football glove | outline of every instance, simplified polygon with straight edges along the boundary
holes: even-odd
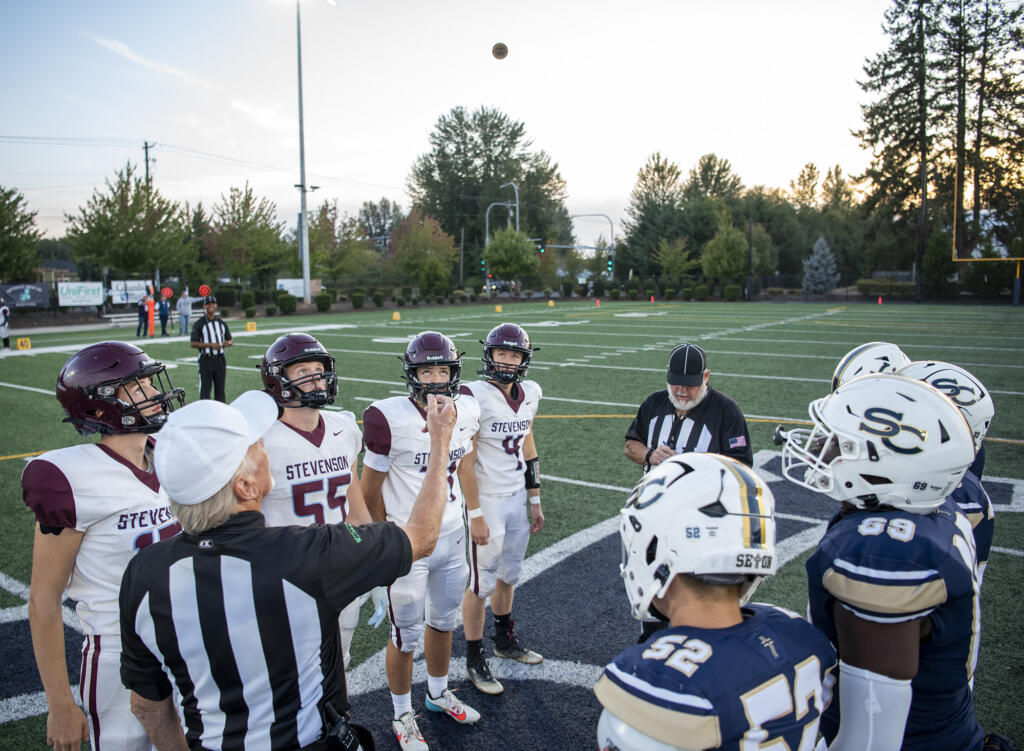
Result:
[[[370,597],[374,605],[374,611],[368,621],[369,625],[375,628],[379,627],[384,620],[387,614],[388,600],[387,589],[384,587],[376,587],[370,592]]]

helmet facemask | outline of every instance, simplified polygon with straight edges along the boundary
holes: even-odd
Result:
[[[484,345],[482,358],[483,368],[477,373],[489,380],[504,384],[509,384],[520,382],[526,378],[532,351],[516,347],[490,347],[484,342],[480,343]],[[493,358],[493,352],[497,349],[518,352],[522,355],[522,361],[518,364],[496,362]]]
[[[163,363],[151,362],[128,377],[102,382],[89,389],[82,389],[92,408],[64,418],[64,422],[72,423],[83,437],[96,432],[103,434],[155,433],[163,426],[168,414],[176,408],[185,405],[184,389],[174,387]],[[157,394],[137,402],[132,395],[133,386],[145,390],[141,380],[148,377]],[[160,411],[149,416],[143,413],[159,405]],[[127,401],[119,397],[118,392],[123,388]]]
[[[277,379],[280,390],[279,404],[286,408],[296,408],[300,407],[318,409],[333,404],[338,394],[337,376],[333,356],[296,357],[280,363],[271,363],[266,367],[267,376]],[[286,374],[287,368],[303,362],[321,362],[325,368],[322,372],[305,375],[291,380]],[[315,388],[308,391],[300,387],[309,384],[316,385],[322,381],[324,388]]]
[[[417,402],[426,403],[427,394],[446,396],[453,399],[458,397],[460,389],[461,361],[461,356],[458,362],[440,361],[436,363],[429,363],[411,364],[403,361],[403,368],[408,389],[410,394]],[[426,367],[435,367],[438,366],[447,366],[449,370],[449,377],[447,381],[428,383],[420,381],[418,377],[419,369]]]

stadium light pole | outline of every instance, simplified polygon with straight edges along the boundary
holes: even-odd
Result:
[[[516,232],[520,232],[519,211],[519,201],[518,186],[513,182],[511,181],[500,186],[500,188],[504,188],[510,186],[513,188],[515,196],[515,212]]]
[[[614,260],[614,226],[612,220],[608,215],[601,213],[590,213],[586,214],[580,214],[570,215],[570,219],[582,217],[602,217],[608,221],[610,226],[609,247],[609,256],[610,260]]]
[[[300,0],[296,0],[297,61],[298,93],[299,148],[300,164],[300,182],[297,186],[300,191],[300,209],[298,233],[299,250],[302,263],[303,285],[303,300],[305,304],[311,303],[311,291],[307,212],[307,192],[304,151],[304,137],[302,75],[301,23]]]

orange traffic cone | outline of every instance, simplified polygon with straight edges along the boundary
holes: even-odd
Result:
[[[882,296],[879,296],[878,299],[878,305],[882,305],[883,304],[882,300]]]

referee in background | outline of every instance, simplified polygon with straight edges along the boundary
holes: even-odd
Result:
[[[448,495],[445,469],[456,412],[451,398],[428,396],[426,420],[431,446],[423,484],[406,523],[266,527],[260,504],[273,484],[262,437],[277,421],[278,407],[269,394],[249,390],[229,405],[199,400],[171,413],[154,451],[154,468],[184,531],[176,537],[150,545],[133,558],[123,577],[120,594],[123,684],[131,691],[131,707],[159,751],[259,748],[271,751],[372,751],[375,745],[369,731],[348,721],[348,704],[338,625],[339,612],[361,594],[409,573],[413,560],[428,556],[435,546]],[[185,726],[184,734],[172,699],[171,675],[180,694]]]
[[[644,472],[673,455],[688,452],[708,452],[727,455],[752,467],[753,457],[746,420],[736,402],[708,385],[710,373],[705,352],[700,346],[686,343],[675,348],[670,355],[666,378],[666,388],[650,395],[641,406],[625,437],[625,454],[632,461],[644,467]]]
[[[226,403],[225,387],[226,383],[226,359],[224,350],[234,343],[228,325],[217,316],[218,305],[215,296],[207,295],[203,302],[205,314],[194,323],[191,335],[191,347],[200,350],[198,362],[200,389],[200,399],[210,399],[212,389],[215,400]]]

